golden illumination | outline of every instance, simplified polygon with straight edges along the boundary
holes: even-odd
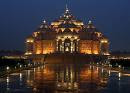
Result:
[[[110,53],[104,53],[104,55],[110,55]]]
[[[96,50],[95,49],[93,53],[95,54],[99,54],[100,53]]]
[[[101,39],[101,43],[108,43],[108,40],[103,39],[102,41]]]
[[[83,22],[73,22],[74,24],[80,26],[84,25]]]
[[[70,28],[70,29],[73,33],[74,29],[74,28]]]
[[[87,54],[92,54],[92,51],[91,50],[87,50],[83,49],[79,52]]]
[[[105,55],[109,55],[109,40],[101,33],[103,32],[99,32],[93,24],[92,21],[89,21],[88,24],[85,24],[72,15],[68,9],[67,7],[65,12],[60,18],[53,22],[51,22],[51,25],[47,24],[48,23],[44,21],[39,27],[31,36],[26,39],[26,49],[27,53],[24,54],[31,55],[31,53],[36,54],[47,54],[60,52],[61,53],[75,53],[93,54],[97,55],[100,54]]]
[[[39,33],[40,32],[35,32],[33,33],[34,37],[37,37]]]
[[[33,43],[35,41],[33,39],[29,39],[25,41],[28,43]]]
[[[43,54],[49,54],[54,52],[54,49],[47,49],[49,50],[45,49],[47,50],[43,51]]]
[[[51,25],[57,26],[61,24],[61,22],[52,22]]]
[[[41,54],[43,52],[41,50],[37,50],[36,54]]]
[[[25,55],[31,55],[33,53],[31,52],[26,52]]]

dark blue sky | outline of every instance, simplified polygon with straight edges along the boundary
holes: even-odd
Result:
[[[23,50],[24,48],[24,43],[25,37],[32,33],[39,25],[44,18],[50,22],[59,17],[64,11],[66,3],[66,0],[0,0],[0,49],[11,49]],[[87,23],[90,18],[93,22],[98,29],[102,32],[110,39],[111,45],[111,50],[126,50],[130,51],[130,0],[68,0],[68,6],[73,14],[74,15],[78,18],[84,21],[84,23]]]

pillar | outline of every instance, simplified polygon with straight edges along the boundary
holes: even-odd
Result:
[[[73,53],[73,40],[71,40],[71,53]]]
[[[59,45],[58,41],[59,42],[57,39],[56,44],[56,51],[59,51],[59,46],[57,45]]]
[[[78,53],[79,49],[79,38],[76,43],[76,50]]]
[[[62,51],[64,54],[65,49],[64,51],[64,39],[62,42]]]

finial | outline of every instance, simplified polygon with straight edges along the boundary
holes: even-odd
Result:
[[[40,26],[41,29],[45,27],[46,29],[46,24],[47,26],[46,21],[47,20],[43,20]]]
[[[90,19],[88,24],[92,24],[92,21]]]
[[[68,6],[66,3],[66,12],[68,12],[69,11]]]
[[[68,5],[66,3],[66,10],[68,10]]]
[[[43,20],[43,23],[46,24],[46,20]]]

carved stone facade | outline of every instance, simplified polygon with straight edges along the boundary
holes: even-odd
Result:
[[[58,19],[52,22],[51,25],[49,25],[45,22],[47,21],[43,21],[39,28],[35,31],[33,32],[31,36],[27,37],[26,42],[26,51],[25,55],[40,54],[60,53],[79,53],[92,54],[96,54],[109,55],[109,41],[102,33],[98,31],[91,21],[89,21],[89,23],[85,25],[83,22],[77,19],[72,15],[67,7],[66,8],[65,13]]]
[[[100,52],[99,48],[100,50],[100,42],[99,41],[87,40],[81,40],[79,46],[80,50],[79,48],[80,53],[93,54],[99,54]],[[86,47],[86,45],[87,45],[87,46]]]

